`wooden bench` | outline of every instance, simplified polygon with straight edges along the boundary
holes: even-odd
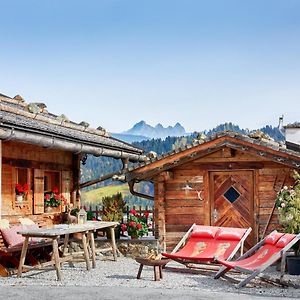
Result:
[[[7,245],[0,229],[0,276],[8,276],[14,274],[18,268],[19,264],[20,256],[22,249],[22,244],[15,246],[11,247],[7,247]],[[50,260],[51,256],[47,250],[47,248],[51,249],[52,241],[43,241],[30,243],[28,247],[29,250],[27,254],[26,258],[30,265],[35,265],[39,264],[39,259]],[[13,268],[12,271],[9,269]]]

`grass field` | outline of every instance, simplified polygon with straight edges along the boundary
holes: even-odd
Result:
[[[123,196],[124,197],[128,195],[130,195],[129,189],[127,184],[125,183],[126,184],[116,185],[112,185],[104,187],[99,188],[85,192],[82,192],[81,196],[83,204],[84,203],[97,204],[101,203],[102,198],[106,196],[110,196],[119,192],[121,192]]]

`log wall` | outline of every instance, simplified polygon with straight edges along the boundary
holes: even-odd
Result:
[[[176,167],[168,171],[169,176],[161,176],[164,172],[154,178],[155,186],[155,210],[157,229],[157,234],[165,244],[161,247],[171,250],[176,245],[183,235],[194,222],[200,225],[210,225],[211,215],[210,207],[211,191],[209,176],[210,172],[215,171],[235,171],[252,170],[254,173],[253,187],[254,211],[253,231],[255,244],[266,230],[266,234],[275,229],[279,229],[276,208],[269,222],[269,218],[273,210],[276,193],[285,185],[293,185],[292,173],[292,169],[286,167],[248,154],[229,149],[223,149],[212,154]],[[192,187],[192,191],[183,189],[186,184]],[[201,191],[199,200],[199,191]]]
[[[72,153],[59,150],[49,149],[27,144],[9,141],[2,141],[2,204],[1,217],[11,219],[14,223],[18,217],[23,216],[29,217],[37,222],[47,224],[60,221],[59,218],[60,212],[64,210],[63,206],[53,209],[52,213],[44,214],[44,172],[55,172],[59,178],[60,192],[67,198],[68,202],[74,202],[74,193],[71,193],[74,189],[73,174],[75,173],[78,180],[79,165],[76,161],[79,159],[77,155],[73,155]],[[27,170],[27,176],[29,187],[29,192],[25,201],[21,204],[16,203],[15,186],[17,182],[17,178],[16,173],[18,168],[22,168]]]

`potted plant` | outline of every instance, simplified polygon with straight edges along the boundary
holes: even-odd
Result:
[[[134,209],[130,210],[128,219],[126,224],[122,224],[122,231],[128,230],[127,231],[129,236],[133,239],[141,237],[147,234],[148,232],[148,225],[147,223],[149,214],[150,213],[146,212],[143,214],[139,214],[138,214]]]
[[[289,187],[285,186],[278,193],[276,199],[276,206],[278,209],[279,222],[283,228],[286,233],[296,234],[300,233],[300,174],[296,171],[294,171],[293,177],[295,181],[294,185]],[[300,275],[300,244],[298,241],[293,248],[295,255],[294,257],[288,257],[287,263],[288,265],[288,270],[290,274],[292,273],[295,275]]]
[[[102,198],[103,209],[102,214],[102,220],[105,221],[112,221],[121,223],[123,218],[123,212],[125,204],[124,200],[123,199],[122,193],[118,193],[111,196],[107,196]],[[120,238],[121,227],[117,226],[115,229],[115,234],[116,238]],[[111,232],[107,231],[107,236],[110,237],[110,233]]]
[[[44,198],[45,212],[51,212],[53,207],[59,207],[62,203],[66,204],[66,200],[63,195],[60,194],[58,188],[54,186],[50,192],[45,192],[44,194]]]
[[[29,190],[28,184],[26,183],[23,185],[22,185],[19,183],[18,182],[15,186],[16,200],[17,203],[22,203],[22,202],[27,195]]]

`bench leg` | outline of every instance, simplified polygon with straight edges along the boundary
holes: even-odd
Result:
[[[137,279],[140,279],[141,278],[141,274],[143,269],[143,264],[140,264],[139,271],[138,269]]]

